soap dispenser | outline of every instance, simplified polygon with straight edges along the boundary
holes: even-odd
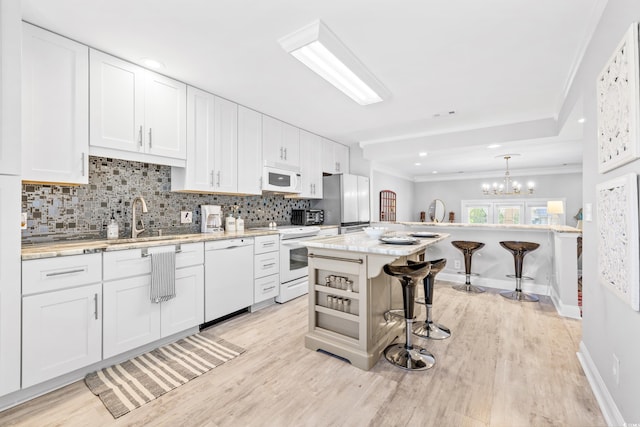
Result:
[[[242,217],[238,215],[238,217],[236,220],[236,232],[244,232],[244,221]]]
[[[110,221],[107,227],[107,239],[117,239],[119,236],[119,227],[114,215],[114,214],[113,210],[112,213]]]
[[[235,218],[231,215],[233,214],[229,213],[229,216],[225,218],[225,232],[229,233],[237,231],[236,230],[236,225]]]

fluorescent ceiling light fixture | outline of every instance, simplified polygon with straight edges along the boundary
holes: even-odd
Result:
[[[375,77],[338,38],[322,21],[318,20],[280,39],[279,42],[285,51],[289,53],[313,71],[361,105],[368,105],[382,101],[390,95],[384,87]]]

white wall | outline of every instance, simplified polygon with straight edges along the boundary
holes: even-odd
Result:
[[[455,215],[455,222],[461,222],[461,200],[476,200],[486,198],[496,199],[496,196],[484,196],[481,187],[483,182],[499,181],[499,177],[494,180],[479,179],[425,182],[415,183],[413,197],[414,201],[411,221],[419,221],[419,212],[423,211],[428,214],[429,205],[435,199],[441,199],[445,205],[445,221],[448,221],[448,212],[454,211]],[[566,198],[566,225],[576,226],[576,222],[573,218],[582,206],[582,174],[575,173],[571,174],[545,175],[534,175],[526,177],[526,181],[534,181],[536,185],[535,193],[530,196],[521,196],[513,197],[518,199],[537,198]]]
[[[381,190],[390,190],[396,192],[397,201],[396,210],[396,221],[412,221],[414,217],[414,205],[413,201],[414,189],[414,182],[375,170],[373,170],[371,176],[371,199],[372,203],[371,218],[371,222],[379,221],[379,195]]]
[[[596,208],[595,201],[597,184],[629,172],[640,173],[640,161],[636,161],[604,174],[597,173],[597,118],[596,81],[599,73],[633,21],[640,21],[640,2],[636,0],[609,0],[577,73],[560,115],[561,119],[568,116],[575,103],[582,103],[585,120],[584,128],[583,169],[583,202],[593,204],[594,221],[584,223],[583,268],[583,318],[581,356],[589,377],[609,423],[619,425],[625,423],[640,424],[640,406],[638,402],[640,394],[640,313],[631,309],[630,305],[613,294],[598,279],[597,254],[596,242],[597,236]],[[613,368],[614,353],[619,360],[619,384],[615,379]],[[639,236],[628,236],[637,241]],[[637,265],[639,260],[631,260]]]

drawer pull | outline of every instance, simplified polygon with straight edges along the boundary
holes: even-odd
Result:
[[[273,285],[275,286],[271,286],[267,288],[264,288],[264,291],[265,293],[274,289],[277,286]]]
[[[73,270],[63,271],[48,273],[47,272],[46,277],[51,277],[69,274],[72,274],[85,272],[85,269],[77,269]]]
[[[263,264],[263,267],[264,269],[269,268],[275,265],[275,263],[269,263],[267,264]]]
[[[309,253],[308,256],[310,258],[316,258],[334,260],[354,263],[363,264],[363,260],[361,259],[351,259],[347,258],[330,256],[324,255],[319,255],[311,253]]]
[[[267,242],[262,244],[263,247],[272,246],[276,243],[274,242]]]

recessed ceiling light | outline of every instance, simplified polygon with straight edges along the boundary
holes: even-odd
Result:
[[[486,147],[489,149],[493,149],[498,148],[502,145],[498,144],[492,144]]]
[[[414,163],[415,166],[419,166],[422,164],[419,162]]]
[[[164,69],[165,65],[161,62],[151,58],[142,58],[141,61],[142,65],[148,68],[155,69]]]
[[[437,171],[432,171],[432,174],[436,174],[439,172]]]
[[[419,155],[421,157],[425,157],[427,156],[427,152],[420,152]]]
[[[587,120],[583,117],[580,118],[576,121],[581,124],[585,122]]]

